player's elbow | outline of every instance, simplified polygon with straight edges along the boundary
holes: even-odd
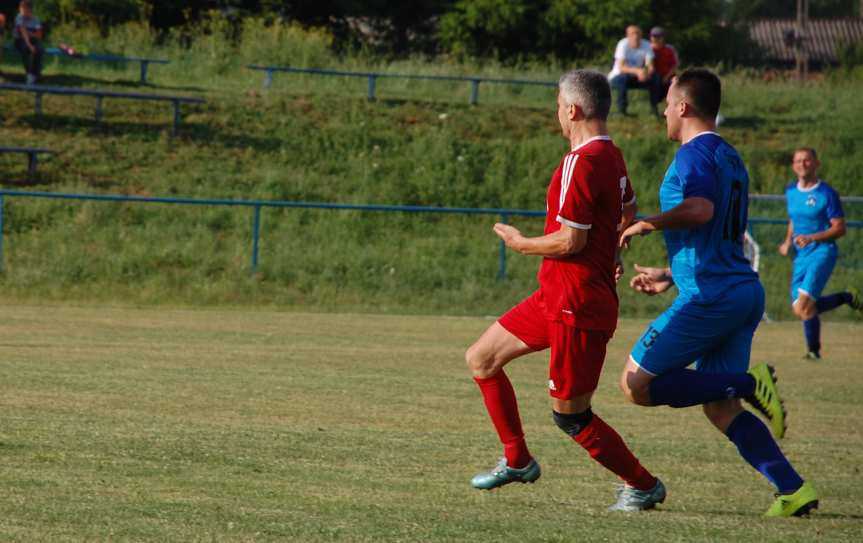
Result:
[[[691,219],[694,224],[698,226],[705,224],[714,218],[714,205],[711,201],[704,198],[693,198],[693,203],[691,204],[690,213]]]
[[[837,226],[836,230],[836,234],[835,238],[837,239],[843,237],[847,232],[847,228],[844,222],[842,222]]]
[[[581,252],[584,248],[586,244],[586,237],[567,237],[562,248],[563,256],[572,256]]]

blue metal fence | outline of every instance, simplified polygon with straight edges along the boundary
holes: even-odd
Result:
[[[0,271],[3,271],[4,255],[4,210],[6,197],[120,202],[247,207],[253,209],[250,267],[252,273],[256,272],[259,262],[259,242],[261,226],[261,209],[265,207],[340,210],[353,210],[369,212],[390,212],[480,215],[497,215],[502,223],[508,223],[510,217],[516,216],[527,217],[545,217],[546,211],[496,208],[469,208],[395,205],[355,204],[287,201],[206,199],[109,195],[92,195],[68,193],[56,193],[0,190]],[[499,245],[499,258],[498,277],[503,278],[506,274],[506,245],[501,241]],[[787,219],[749,218],[750,224],[787,224]],[[854,228],[863,228],[863,221],[848,221],[846,226]]]
[[[474,105],[478,104],[479,86],[483,82],[499,84],[543,86],[550,87],[557,87],[559,83],[550,81],[526,80],[493,78],[474,76],[462,76],[407,74],[376,72],[360,72],[307,68],[249,65],[248,69],[265,71],[264,87],[271,87],[274,72],[301,73],[329,76],[356,77],[367,78],[367,98],[373,101],[376,97],[376,83],[378,78],[388,78],[422,80],[453,81],[462,81],[471,82],[470,104]]]
[[[261,209],[265,207],[343,210],[354,210],[370,212],[391,212],[484,215],[497,215],[502,223],[507,223],[510,216],[538,217],[545,216],[545,211],[491,208],[471,208],[362,204],[351,204],[285,201],[207,199],[126,196],[114,195],[92,195],[65,193],[53,193],[0,190],[0,271],[3,271],[3,234],[5,198],[10,197],[98,201],[171,204],[228,206],[253,208],[251,243],[251,261],[250,266],[252,273],[256,272],[259,261],[259,243],[261,224]],[[502,278],[506,273],[506,249],[504,243],[500,241],[498,276]]]

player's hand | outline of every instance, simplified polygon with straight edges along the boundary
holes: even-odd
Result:
[[[630,280],[630,287],[639,292],[652,296],[666,291],[674,284],[673,280],[668,274],[666,269],[662,268],[643,267],[635,264],[634,268],[638,274]]]
[[[806,246],[815,241],[812,235],[801,234],[794,238],[794,243],[797,247],[802,248],[806,247]]]
[[[616,256],[614,274],[614,280],[617,284],[625,273],[624,264],[620,255],[619,252]]]
[[[619,247],[624,248],[628,248],[630,243],[631,238],[637,235],[647,235],[656,229],[649,223],[642,221],[637,221],[624,230],[619,239]]]
[[[639,70],[639,71],[637,75],[637,78],[639,82],[643,82],[647,80],[648,77],[647,72],[647,68]]]
[[[778,247],[778,251],[780,255],[784,256],[788,256],[791,246],[791,242],[792,241],[788,240],[781,243]]]
[[[518,251],[518,243],[523,237],[518,229],[510,225],[502,223],[496,223],[493,228],[494,232],[503,240],[506,246]]]

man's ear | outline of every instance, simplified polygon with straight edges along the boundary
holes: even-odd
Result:
[[[584,113],[581,107],[576,104],[569,104],[569,120],[573,121],[581,119],[584,117]]]

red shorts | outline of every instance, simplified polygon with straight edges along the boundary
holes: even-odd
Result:
[[[599,330],[585,330],[566,325],[562,322],[547,320],[537,299],[539,290],[505,313],[498,321],[505,329],[517,337],[533,350],[540,351],[550,347],[549,382],[550,396],[564,401],[592,392],[596,389],[604,361],[607,344],[611,336],[611,332]]]

